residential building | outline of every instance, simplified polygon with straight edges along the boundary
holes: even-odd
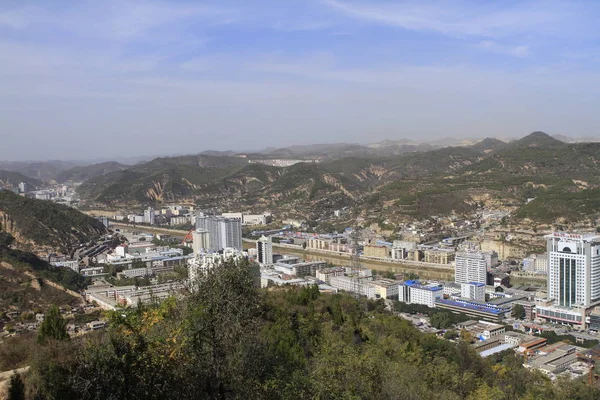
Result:
[[[148,224],[153,225],[155,222],[156,213],[154,209],[151,207],[147,208],[149,209],[144,210],[144,213],[143,222]]]
[[[20,182],[18,186],[19,193],[27,193],[28,189],[28,186],[26,182]]]
[[[573,234],[556,232],[547,236],[548,272],[547,284],[548,288],[548,297],[555,300],[557,306],[569,307],[578,306],[588,307],[593,303],[600,301],[600,235],[594,234]]]
[[[204,229],[196,229],[192,234],[192,246],[194,254],[199,254],[208,251],[210,248],[210,239],[208,231]]]
[[[261,267],[269,266],[273,265],[273,258],[272,239],[263,235],[260,239],[258,239],[256,243],[257,255],[257,261]]]
[[[330,285],[335,288],[349,292],[355,293],[366,296],[370,298],[376,298],[376,287],[370,283],[370,278],[366,278],[346,276],[336,276],[330,278]]]
[[[424,249],[424,261],[428,263],[443,264],[451,264],[452,260],[453,262],[456,254],[455,251],[451,249],[434,248]]]
[[[467,283],[461,283],[461,297],[482,302],[486,301],[485,300],[485,291],[486,289],[485,284],[481,283],[473,282]]]
[[[199,215],[201,216],[196,217],[196,228],[208,231],[209,235],[209,240],[208,240],[211,251],[219,251],[225,248],[242,249],[242,234],[241,221],[238,219],[231,219],[213,216]]]
[[[456,252],[455,269],[455,283],[467,283],[472,282],[486,284],[487,268],[486,254],[474,251],[470,251],[466,252]]]
[[[534,254],[529,257],[523,260],[523,270],[526,271],[538,274],[547,274],[548,270],[548,260],[545,254],[542,255],[538,254]]]
[[[321,281],[325,282],[330,285],[330,280],[332,277],[343,276],[345,275],[345,268],[341,267],[334,267],[330,268],[327,268],[316,271],[316,278]]]
[[[365,246],[364,245],[363,255],[369,257],[381,258],[385,258],[388,257],[388,247],[384,246],[369,245]]]

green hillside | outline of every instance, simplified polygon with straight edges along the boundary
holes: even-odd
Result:
[[[595,206],[596,190],[600,188],[600,143],[564,143],[542,132],[536,132],[509,144],[489,137],[470,147],[449,147],[435,150],[409,153],[393,156],[354,155],[318,163],[301,163],[288,167],[274,167],[248,163],[246,159],[229,156],[192,156],[161,158],[121,171],[90,179],[78,189],[86,201],[108,204],[150,204],[184,200],[194,202],[202,207],[252,207],[292,213],[309,218],[316,217],[340,207],[353,207],[364,213],[392,219],[421,218],[433,215],[463,214],[473,211],[482,201],[514,210],[516,218],[528,218],[534,221],[551,223],[569,209],[569,201],[579,205],[569,215],[570,220],[593,219],[600,211]],[[537,198],[533,203],[525,204],[530,198]]]
[[[115,162],[106,162],[90,165],[74,167],[57,175],[55,179],[58,182],[63,182],[72,181],[79,182],[87,180],[113,172],[122,170],[128,168],[128,166]]]
[[[80,243],[89,241],[93,238],[107,232],[107,230],[101,222],[65,205],[61,205],[46,201],[32,199],[17,195],[8,191],[0,191],[0,232],[7,232],[13,235],[21,246],[42,246],[66,252]]]
[[[23,182],[27,183],[29,190],[33,190],[37,188],[41,188],[43,184],[41,181],[29,177],[17,172],[8,171],[4,170],[0,170],[0,188],[5,187],[3,188],[9,189],[18,187],[19,183]]]
[[[485,358],[476,353],[465,338],[453,342],[420,332],[409,322],[386,311],[383,301],[356,299],[346,294],[320,294],[317,287],[259,290],[253,287],[253,279],[246,266],[228,266],[210,270],[199,284],[198,291],[186,298],[172,299],[161,304],[135,307],[111,313],[109,329],[76,338],[46,341],[32,346],[26,363],[32,367],[23,380],[32,398],[65,399],[349,399],[383,400],[390,399],[438,400],[529,399],[561,400],[568,399],[592,400],[600,397],[600,389],[595,385],[587,385],[587,379],[558,379],[555,383],[541,373],[523,367],[523,359],[509,351]]]

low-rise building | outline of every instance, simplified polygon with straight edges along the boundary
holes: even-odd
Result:
[[[410,304],[422,304],[432,308],[436,306],[436,301],[442,298],[443,294],[443,287],[438,284],[423,285],[417,281],[407,281],[399,284],[398,293],[398,300]]]
[[[461,283],[461,297],[474,300],[481,302],[485,302],[485,284],[476,282],[471,282],[467,283]]]
[[[325,282],[329,285],[331,277],[344,276],[345,274],[345,268],[341,267],[334,267],[330,268],[326,268],[316,271],[316,278],[321,281]]]
[[[376,296],[380,298],[387,299],[398,299],[399,282],[389,279],[380,279],[375,281],[370,282],[371,285],[375,286],[376,292]]]

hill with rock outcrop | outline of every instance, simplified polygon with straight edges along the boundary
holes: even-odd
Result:
[[[47,201],[31,199],[26,197],[17,195],[9,191],[3,190],[0,193],[0,232],[6,232],[15,237],[18,247],[25,249],[35,249],[42,252],[51,252],[56,251],[67,253],[81,243],[87,242],[108,232],[107,228],[98,220],[84,214],[70,207]]]
[[[363,215],[392,220],[442,215],[471,213],[482,205],[505,208],[514,212],[516,218],[546,223],[567,214],[571,220],[593,220],[598,214],[598,193],[600,182],[600,143],[565,143],[542,132],[535,132],[509,144],[489,137],[474,144],[386,156],[367,154],[357,154],[314,162],[302,162],[290,166],[278,167],[249,162],[246,158],[226,155],[206,155],[160,158],[131,168],[90,179],[80,186],[79,192],[87,202],[114,206],[159,204],[179,201],[192,202],[203,208],[269,209],[282,214],[316,218],[343,207],[348,207]],[[318,151],[310,145],[302,150]]]

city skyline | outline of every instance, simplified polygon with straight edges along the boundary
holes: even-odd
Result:
[[[196,153],[208,149],[238,151],[256,147],[257,136],[274,146],[329,142],[376,142],[384,139],[462,137],[518,137],[537,130],[576,137],[600,135],[594,101],[600,93],[597,50],[598,33],[593,24],[600,8],[594,2],[469,2],[377,2],[334,0],[240,2],[141,2],[112,0],[104,3],[51,1],[32,5],[10,0],[0,12],[0,71],[3,141],[0,151],[1,160],[97,158],[100,153],[114,158],[133,154],[155,154],[159,142],[162,154]]]

